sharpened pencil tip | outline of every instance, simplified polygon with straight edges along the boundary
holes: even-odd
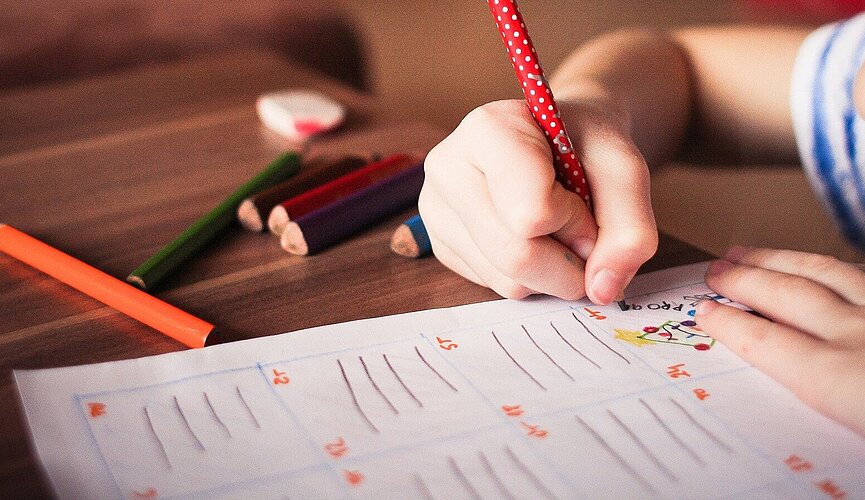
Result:
[[[268,227],[271,233],[277,236],[281,236],[290,220],[289,219],[288,214],[285,208],[279,205],[278,205],[272,209],[268,219]]]
[[[256,232],[261,232],[264,228],[262,217],[254,203],[251,199],[246,199],[238,206],[237,213],[237,217],[242,226],[248,230]]]
[[[142,278],[138,276],[133,275],[129,275],[126,280],[129,283],[143,290],[147,290],[146,284]]]
[[[403,224],[396,229],[391,239],[390,247],[393,252],[404,257],[416,258],[420,255],[419,247],[412,234],[410,229],[407,225]]]
[[[285,228],[280,241],[282,247],[287,251],[295,255],[308,255],[309,249],[302,230],[298,224],[291,222],[290,221]]]
[[[616,302],[621,311],[627,311],[629,308],[628,304],[623,299],[621,300],[617,300]]]

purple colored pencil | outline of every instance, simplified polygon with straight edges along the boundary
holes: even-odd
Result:
[[[304,255],[312,254],[327,248],[389,216],[416,205],[424,179],[423,162],[416,165],[344,198],[289,222],[281,238],[281,246],[291,254]]]

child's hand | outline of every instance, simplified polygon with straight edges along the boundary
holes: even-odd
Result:
[[[711,301],[701,302],[697,308],[696,321],[701,328],[747,361],[788,387],[804,402],[865,436],[865,273],[853,266],[825,256],[789,251],[733,247],[722,260],[711,264],[705,282],[719,294],[752,308],[769,319],[760,318],[738,309]]]
[[[559,103],[576,151],[586,171],[593,198],[594,218],[579,197],[556,182],[550,148],[523,101],[497,101],[480,107],[471,112],[453,132],[430,152],[425,162],[426,180],[418,203],[438,260],[468,279],[491,288],[504,297],[521,298],[533,293],[543,293],[574,300],[587,294],[595,303],[608,304],[620,293],[639,268],[655,252],[658,238],[650,201],[648,172],[645,162],[626,132],[621,119],[599,106]]]

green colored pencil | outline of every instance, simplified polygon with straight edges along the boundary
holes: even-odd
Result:
[[[262,171],[240,187],[214,209],[188,227],[182,234],[161,249],[149,259],[138,267],[127,277],[127,281],[145,290],[153,290],[162,280],[214,238],[235,220],[235,213],[239,204],[247,197],[285,180],[298,172],[301,166],[299,153],[291,151],[279,156]]]

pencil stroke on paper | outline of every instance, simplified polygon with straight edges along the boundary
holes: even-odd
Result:
[[[382,390],[377,383],[370,372],[369,368],[366,362],[362,356],[357,356],[361,363],[364,371],[370,383],[375,390],[381,397],[395,415],[399,415],[399,411],[392,402]]]
[[[547,391],[547,388],[533,375],[518,361],[515,358],[509,351],[502,343],[499,338],[496,334],[495,331],[491,331],[492,336],[495,340],[495,341],[501,349],[513,363],[522,372],[543,391]]]
[[[418,398],[415,394],[408,386],[403,379],[398,373],[391,362],[386,354],[381,354],[387,366],[396,379],[406,392],[415,402],[421,409],[424,405]]]
[[[362,418],[368,425],[373,432],[377,434],[381,432],[376,425],[370,420],[359,403],[354,389],[346,373],[345,369],[341,360],[337,358],[337,363],[339,367],[342,377],[346,385],[351,397],[353,405],[356,410]]]
[[[520,325],[522,329],[532,343],[552,364],[568,378],[573,382],[575,380],[573,376],[567,371],[557,362],[553,358],[549,353],[540,346],[528,330],[525,325]]]
[[[575,321],[581,325],[583,329],[593,337],[596,341],[602,345],[608,350],[612,352],[628,364],[631,364],[631,361],[615,349],[608,344],[602,340],[594,333],[591,330],[586,324],[577,317],[576,313],[571,313]]]

